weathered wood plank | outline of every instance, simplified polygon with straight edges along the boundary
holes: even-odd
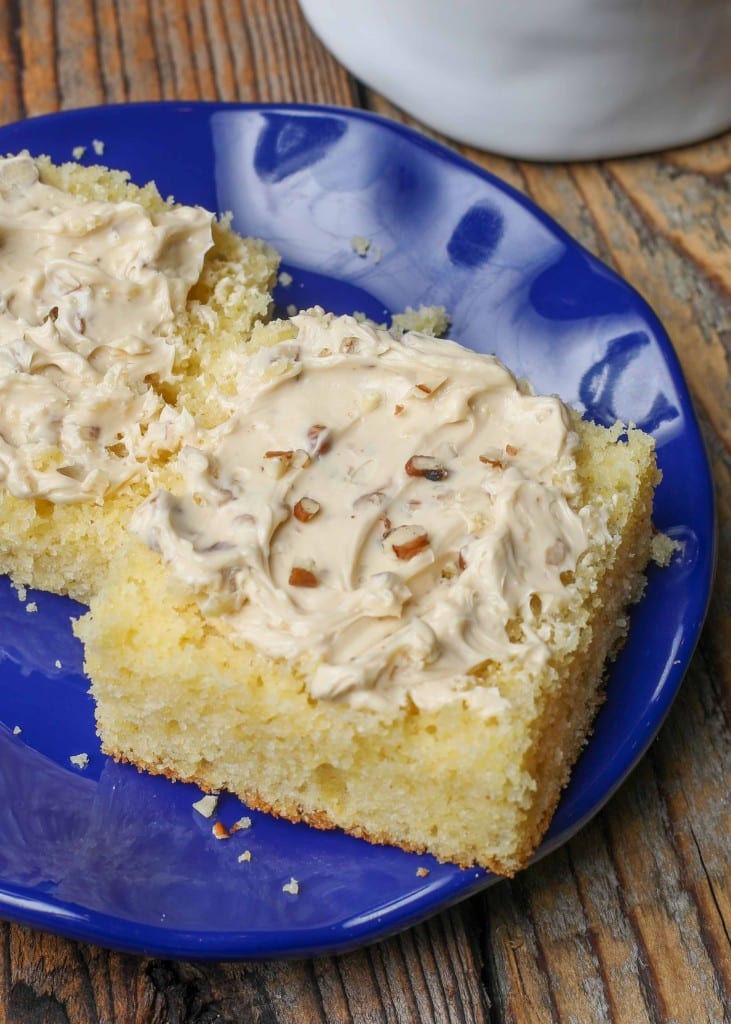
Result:
[[[23,94],[23,57],[19,35],[17,4],[0,4],[0,117],[4,124],[25,115]]]

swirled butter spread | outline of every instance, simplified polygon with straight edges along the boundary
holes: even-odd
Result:
[[[600,524],[588,507],[580,508],[574,454],[577,438],[564,405],[554,397],[537,397],[494,358],[412,332],[397,340],[386,332],[315,309],[293,317],[293,338],[259,350],[246,365],[238,414],[216,431],[206,448],[184,448],[180,456],[182,493],[157,492],[134,514],[133,529],[168,562],[171,572],[196,593],[203,610],[267,655],[304,662],[312,696],[378,709],[413,703],[426,710],[459,698],[484,715],[500,714],[506,702],[496,689],[480,680],[478,670],[487,660],[542,665],[548,656],[544,619],[566,606],[567,580]]]
[[[175,350],[169,339],[174,317],[184,306],[189,289],[199,277],[205,253],[212,244],[211,215],[202,209],[180,206],[153,214],[134,202],[110,202],[85,199],[42,182],[36,161],[26,153],[0,160],[0,485],[17,497],[41,497],[56,502],[94,501],[138,473],[145,457],[157,446],[166,445],[176,428],[175,415],[148,383],[170,379]]]

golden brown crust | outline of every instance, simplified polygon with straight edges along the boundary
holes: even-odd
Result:
[[[294,823],[302,823],[322,831],[331,831],[339,828],[347,834],[373,845],[386,846],[395,846],[409,853],[424,854],[429,852],[426,846],[397,841],[387,834],[374,832],[358,827],[341,829],[324,811],[309,812],[299,806],[268,801],[263,799],[255,791],[237,795],[248,808]],[[118,762],[136,767],[138,771],[163,776],[173,781],[195,784],[206,793],[218,793],[218,788],[200,775],[183,776],[170,769],[135,759],[117,750],[112,749],[103,744],[102,752]],[[492,857],[483,860],[467,862],[449,861],[464,869],[480,867],[505,877],[513,877],[516,870],[503,865]],[[546,827],[554,811],[554,805],[541,827]],[[532,852],[532,847],[524,856],[526,863]]]

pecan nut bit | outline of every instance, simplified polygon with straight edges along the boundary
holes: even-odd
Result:
[[[414,477],[423,477],[433,482],[437,482],[445,479],[448,475],[448,470],[439,460],[430,456],[418,455],[414,455],[409,458],[404,467],[407,475]]]
[[[429,538],[425,529],[421,526],[403,525],[392,530],[385,536],[385,543],[392,551],[396,558],[402,561],[408,561],[429,547]]]
[[[264,453],[263,468],[268,475],[275,479],[281,478],[288,470],[291,464],[294,453],[292,450],[269,450]]]
[[[293,566],[290,572],[288,581],[290,586],[297,587],[303,587],[312,588],[319,586],[319,581],[315,573],[310,569],[300,566]]]
[[[307,432],[308,449],[312,455],[323,455],[330,451],[332,444],[332,433],[329,428],[322,424],[313,424]]]
[[[302,496],[296,503],[293,510],[294,517],[299,521],[304,523],[308,522],[316,516],[320,510],[321,507],[318,501],[306,496]]]

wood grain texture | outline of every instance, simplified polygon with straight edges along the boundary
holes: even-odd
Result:
[[[634,1024],[720,1024],[731,1021],[731,810],[731,584],[726,567],[731,556],[731,435],[729,363],[731,328],[731,135],[698,146],[636,159],[557,166],[520,162],[459,147],[462,152],[533,198],[596,254],[632,281],[664,319],[691,385],[707,440],[718,492],[721,568],[706,630],[679,698],[649,754],[600,816],[567,846],[517,877],[389,941],[350,954],[310,961],[238,965],[177,963],[121,955],[6,923],[0,925],[0,1024],[81,1024],[285,1022],[452,1022],[464,1024],[513,1024],[555,1022]],[[401,112],[354,81],[309,32],[294,0],[13,0],[0,6],[0,120],[96,103],[165,99],[311,102],[360,105],[408,122]]]

